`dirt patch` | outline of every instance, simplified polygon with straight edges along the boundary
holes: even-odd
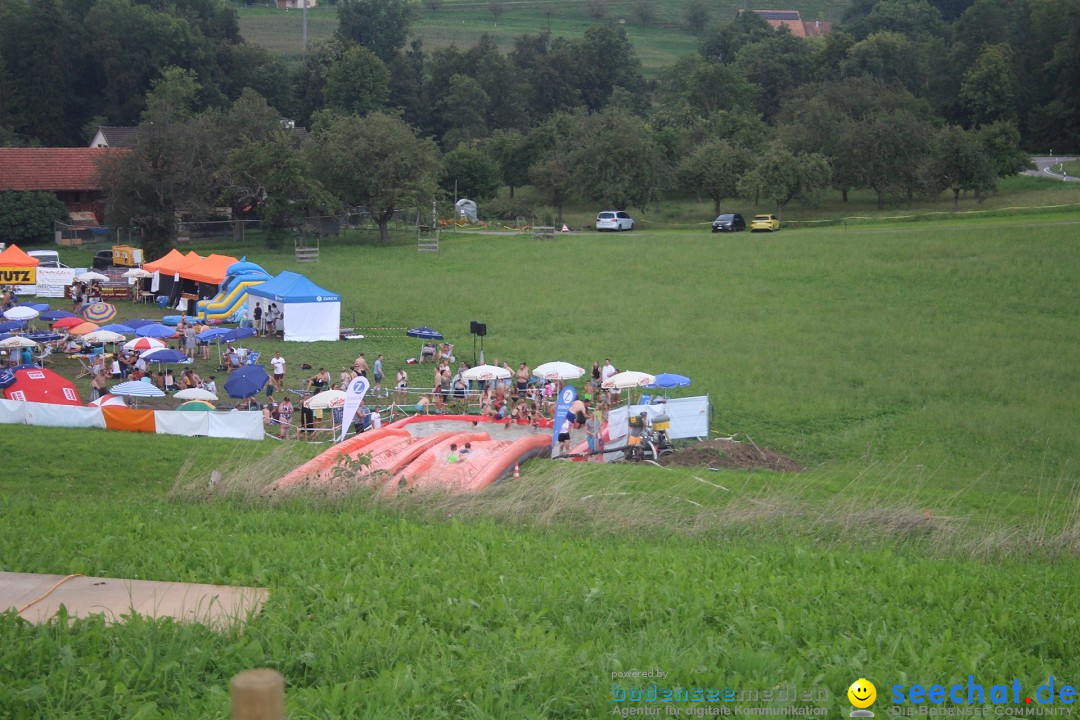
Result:
[[[709,467],[731,469],[766,469],[783,472],[791,472],[803,470],[803,466],[783,455],[767,448],[763,448],[750,442],[740,442],[724,439],[714,439],[699,442],[692,446],[679,449],[660,460],[660,465],[678,467]]]

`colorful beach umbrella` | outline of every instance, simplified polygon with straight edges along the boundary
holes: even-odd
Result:
[[[117,313],[117,309],[113,304],[102,302],[96,302],[88,305],[83,308],[82,313],[84,318],[90,321],[101,323],[113,319]]]
[[[122,396],[114,395],[108,393],[88,403],[88,406],[101,407],[125,407],[127,406],[126,402]]]
[[[190,400],[180,405],[176,410],[183,411],[212,411],[216,409],[214,405],[204,400]]]
[[[101,328],[95,323],[87,321],[69,328],[68,331],[70,334],[79,336],[88,334],[98,330]]]

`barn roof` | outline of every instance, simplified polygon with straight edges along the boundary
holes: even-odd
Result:
[[[97,162],[116,149],[98,148],[0,148],[0,190],[39,191],[58,191],[101,190],[97,177]]]

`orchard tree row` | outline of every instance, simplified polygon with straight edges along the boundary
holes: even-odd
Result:
[[[133,125],[139,121],[150,86],[170,66],[196,73],[199,109],[222,108],[250,87],[282,115],[306,127],[320,109],[362,114],[376,109],[397,115],[445,150],[508,130],[527,132],[555,114],[580,109],[596,113],[613,105],[647,120],[658,113],[695,113],[703,118],[716,110],[756,113],[770,128],[780,122],[784,102],[818,95],[819,88],[857,81],[875,81],[916,99],[934,123],[973,128],[1011,122],[1028,150],[1080,151],[1080,0],[856,0],[834,31],[824,37],[798,38],[785,28],[775,31],[755,13],[734,14],[701,29],[699,50],[646,82],[631,43],[618,25],[599,24],[573,40],[542,33],[520,36],[506,54],[487,36],[468,49],[452,47],[428,52],[418,41],[408,42],[416,5],[408,0],[339,0],[337,36],[311,49],[301,66],[289,66],[241,38],[235,11],[220,0],[33,0],[0,1],[0,144],[83,145],[98,125]]]
[[[529,131],[499,130],[445,152],[396,114],[375,108],[363,114],[331,109],[316,111],[308,134],[287,126],[262,96],[248,88],[229,107],[197,111],[201,90],[192,71],[171,67],[149,92],[137,143],[129,152],[111,154],[101,169],[109,222],[139,226],[149,254],[163,254],[172,242],[177,213],[204,216],[214,206],[230,205],[235,217],[260,217],[269,245],[275,246],[308,215],[365,207],[379,227],[381,240],[388,243],[388,223],[400,209],[426,208],[433,199],[460,197],[491,200],[500,186],[510,187],[511,197],[489,202],[486,209],[508,217],[533,215],[531,206],[513,198],[514,188],[531,184],[540,200],[556,208],[560,224],[564,202],[583,198],[611,208],[645,207],[667,192],[712,199],[718,211],[724,199],[738,196],[775,204],[777,214],[794,198],[812,201],[826,188],[872,187],[881,201],[952,191],[955,200],[964,191],[991,192],[999,176],[1015,173],[1025,162],[1013,125],[999,122],[976,130],[936,124],[922,114],[917,100],[870,80],[847,81],[837,91],[854,106],[835,112],[825,91],[784,103],[775,130],[746,110],[715,110],[704,116],[691,112],[659,113],[648,121],[616,103],[595,113],[579,109],[555,112]],[[828,154],[817,148],[822,123],[830,125]]]

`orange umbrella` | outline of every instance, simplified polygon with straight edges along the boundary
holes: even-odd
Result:
[[[91,322],[84,322],[67,330],[70,334],[79,336],[93,332],[100,329],[99,325]]]

